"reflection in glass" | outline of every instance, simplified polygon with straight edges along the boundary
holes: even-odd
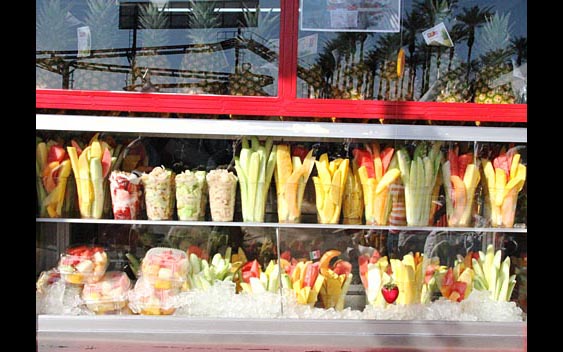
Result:
[[[375,30],[353,32],[348,29],[335,29],[328,31],[302,26],[299,33],[298,72],[297,88],[298,97],[307,98],[378,100],[402,101],[407,100],[421,101],[490,103],[501,104],[526,103],[527,49],[526,1],[518,1],[507,3],[495,0],[479,0],[467,4],[454,0],[435,1],[405,0],[401,18],[401,28],[399,33],[386,33]],[[427,44],[422,33],[442,23],[446,29],[453,46]],[[399,49],[405,52],[404,71],[398,68]],[[304,44],[311,37],[317,45],[313,49]],[[317,6],[321,9],[327,7],[321,0]]]
[[[277,92],[277,70],[280,14],[279,1],[272,0],[216,1],[163,1],[89,0],[81,2],[66,0],[36,0],[36,88],[160,92],[261,96],[275,96]]]

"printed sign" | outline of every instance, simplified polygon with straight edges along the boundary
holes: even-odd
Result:
[[[437,25],[423,32],[422,33],[424,39],[427,45],[432,46],[441,46],[452,47],[453,43],[449,34],[443,22],[442,22]]]
[[[300,5],[300,30],[305,31],[348,32],[400,32],[401,0],[301,0]]]
[[[90,56],[91,44],[91,35],[90,28],[87,26],[77,28],[77,43],[78,57],[86,57]]]

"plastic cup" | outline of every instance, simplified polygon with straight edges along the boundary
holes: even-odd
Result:
[[[159,167],[153,169],[150,174],[143,174],[141,177],[144,189],[145,197],[145,201],[147,216],[148,220],[171,220],[173,216],[175,197],[175,173],[169,170]]]
[[[207,204],[208,190],[207,183],[205,179],[206,171],[198,171],[196,172],[176,174],[175,184],[176,190],[176,205],[178,218],[183,221],[196,220],[201,221],[205,219],[205,212]]]
[[[319,224],[338,224],[340,220],[341,211],[343,196],[341,187],[330,184],[317,184],[315,187],[315,192],[321,192],[321,194],[315,194],[316,197],[317,220]]]
[[[53,177],[45,176],[45,177],[36,177],[36,185],[38,205],[39,216],[42,217],[56,218],[69,217],[72,212],[72,207],[74,203],[75,188],[74,187],[74,176],[64,177]]]
[[[286,183],[281,191],[276,190],[277,192],[277,199],[278,223],[300,223],[301,221],[302,210],[301,207],[303,197],[299,191],[299,183]]]
[[[495,192],[495,199],[491,199],[491,195],[487,195],[486,199],[486,203],[488,206],[488,215],[492,227],[498,227],[513,228],[518,200],[518,189],[513,188],[507,192],[503,189],[497,190]]]
[[[113,171],[109,177],[110,190],[113,214],[114,219],[125,220],[132,220],[140,218],[141,208],[141,199],[143,194],[141,181],[139,177],[131,173],[119,171]]]
[[[239,183],[241,198],[241,206],[243,221],[246,222],[263,222],[265,216],[266,204],[268,193],[268,189],[265,189],[265,182],[255,183],[247,183],[244,185]]]
[[[236,193],[238,179],[233,173],[226,170],[211,170],[206,177],[208,186],[211,217],[213,221],[229,222],[234,220],[234,216]]]
[[[108,179],[107,176],[101,179],[93,180],[90,178],[76,178],[76,190],[78,194],[78,201],[80,216],[81,218],[94,219],[99,219],[103,218],[104,212],[104,205],[106,192],[105,191],[106,187],[108,187]]]

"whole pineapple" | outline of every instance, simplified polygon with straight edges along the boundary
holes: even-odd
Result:
[[[513,68],[511,63],[510,58],[513,53],[510,43],[510,13],[503,15],[496,13],[488,19],[482,29],[480,42],[483,46],[483,51],[485,54],[481,56],[482,67],[478,72],[475,87],[475,95],[474,102],[477,103],[511,104],[515,102],[515,98],[510,81],[502,80],[500,76],[510,74]]]
[[[470,102],[472,97],[470,84],[466,80],[467,65],[464,63],[454,69],[449,71],[438,80],[437,85],[439,93],[435,100],[438,102]]]
[[[139,17],[139,21],[141,28],[139,31],[139,44],[143,48],[166,46],[168,43],[168,37],[169,33],[166,29],[168,26],[168,16],[153,3],[150,3],[140,8]],[[148,70],[153,73],[150,75],[152,84],[168,84],[173,83],[173,79],[171,75],[167,76],[154,74],[154,69],[161,69],[170,68],[170,64],[168,58],[163,55],[159,55],[156,49],[149,51],[143,50],[143,54],[136,57],[136,67],[139,73],[143,74]]]
[[[243,63],[242,68],[239,72],[231,75],[229,79],[229,92],[231,95],[246,96],[267,96],[268,94],[264,91],[262,87],[268,83],[264,76],[255,74],[256,73],[251,72],[252,65],[249,63]]]
[[[66,17],[70,10],[70,5],[67,3],[63,4],[60,0],[43,0],[37,8],[36,23],[36,51],[55,51],[70,50],[75,36],[75,29],[67,22]],[[62,85],[63,80],[61,75],[56,68],[57,60],[56,56],[48,59],[42,60],[36,62],[36,88],[50,88],[57,89],[64,88]],[[46,55],[37,55],[40,57],[46,57]]]
[[[251,66],[238,71],[230,78],[236,82],[241,78],[244,80],[236,87],[230,86],[229,89],[231,95],[262,96],[262,95],[271,96],[277,95],[277,70],[279,51],[276,49],[274,58],[268,58],[269,52],[263,52],[261,44],[273,50],[267,46],[270,41],[278,36],[280,15],[271,9],[268,11],[261,11],[258,4],[252,11],[247,8],[242,9],[245,22],[241,24],[241,32],[243,40],[247,41],[247,49],[243,60]],[[257,77],[252,78],[250,75],[250,69],[255,74],[267,76],[274,78],[271,83],[265,86],[258,84]],[[261,84],[267,83],[264,79]]]
[[[180,92],[191,94],[195,93],[224,94],[225,85],[212,74],[220,72],[224,69],[225,60],[221,48],[214,47],[213,45],[217,40],[217,29],[220,25],[220,20],[217,13],[214,10],[217,4],[213,1],[203,2],[190,1],[191,13],[190,11],[188,22],[190,28],[188,32],[188,44],[195,45],[183,57],[180,67],[183,73],[191,77],[185,77],[180,80],[186,85],[180,88]]]
[[[123,73],[111,72],[103,65],[126,65],[127,63],[124,58],[93,58],[85,57],[78,60],[77,67],[73,75],[74,80],[73,89],[79,89],[102,90],[122,90],[125,80],[125,76]],[[116,47],[116,39],[118,32],[118,4],[113,0],[87,0],[87,6],[88,10],[84,19],[84,24],[90,28],[91,34],[91,50],[102,49],[111,49]]]

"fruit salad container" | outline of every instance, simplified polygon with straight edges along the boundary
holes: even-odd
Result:
[[[144,277],[142,277],[137,280],[133,290],[129,291],[128,300],[129,298],[129,307],[133,313],[145,315],[170,315],[175,312],[178,303],[176,298],[180,291],[180,288],[161,289],[157,288]]]
[[[183,221],[192,220],[204,221],[208,194],[207,188],[206,175],[206,171],[193,171],[187,170],[175,176],[176,192],[176,201],[178,218]]]
[[[58,265],[58,269],[62,278],[68,283],[81,285],[87,283],[91,283],[99,281],[105,273],[108,266],[108,259],[107,254],[103,247],[97,246],[88,246],[84,245],[82,246],[74,247],[67,249],[66,253],[62,254]]]
[[[141,274],[143,278],[157,289],[168,289],[181,287],[187,279],[189,261],[185,252],[178,249],[161,247],[156,247],[149,250],[142,261],[141,268]]]
[[[233,173],[223,169],[215,169],[217,170],[212,170],[207,174],[206,178],[209,189],[209,200],[211,216],[213,221],[223,221],[228,222],[233,221],[234,217],[235,203],[238,178]]]
[[[136,175],[132,173],[121,171],[112,171],[109,178],[110,186],[110,190],[114,219],[125,220],[134,220],[140,218],[142,194],[143,195],[141,179]]]
[[[89,310],[97,314],[119,314],[127,307],[128,297],[128,292],[131,287],[131,283],[125,272],[115,271],[109,271],[97,282],[84,284],[81,297]]]
[[[144,187],[147,216],[149,220],[172,220],[175,201],[175,173],[162,167],[155,167],[150,173],[146,173],[141,176],[142,182]]]

